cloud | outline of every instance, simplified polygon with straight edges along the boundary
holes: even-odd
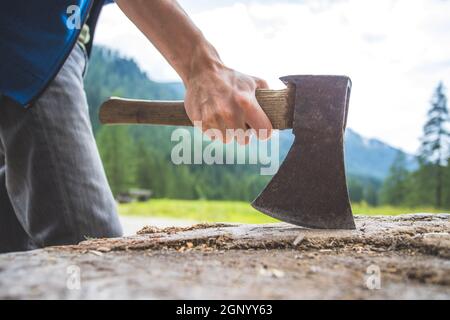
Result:
[[[353,79],[353,87],[348,125],[364,135],[378,138],[413,152],[418,148],[418,141],[432,92],[438,81],[443,80],[450,87],[450,66],[447,61],[450,56],[450,2],[434,0],[322,1],[314,0],[292,1],[215,1],[183,0],[182,3],[209,40],[215,45],[226,64],[243,72],[264,77],[275,89],[283,86],[276,78],[288,74],[347,74]],[[96,41],[118,49],[128,56],[134,57],[151,76],[158,80],[174,80],[179,78],[156,51],[115,6],[109,6],[102,16]]]

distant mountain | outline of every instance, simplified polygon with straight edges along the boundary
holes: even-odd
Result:
[[[120,56],[117,52],[101,47],[96,47],[93,51],[85,81],[85,84],[94,130],[98,129],[98,109],[102,101],[112,95],[116,95],[130,98],[153,99],[182,99],[184,94],[184,86],[180,83],[162,83],[151,80],[146,73],[142,71],[136,63],[131,59]],[[401,151],[379,140],[365,138],[351,129],[347,129],[345,139],[345,152],[348,175],[375,179],[381,181],[387,176],[390,167],[397,153]],[[156,128],[143,127],[133,127],[134,136],[147,136],[148,141],[153,138],[166,153],[169,147],[160,142],[169,136],[170,132],[169,128],[160,127]],[[293,136],[290,130],[282,130],[280,134],[280,151],[282,159],[286,155],[293,141]],[[414,169],[418,165],[413,155],[406,154],[408,169]]]
[[[413,155],[405,153],[399,149],[393,147],[379,140],[366,138],[351,129],[347,129],[345,136],[345,148],[346,170],[349,175],[358,176],[362,176],[372,178],[379,180],[384,180],[388,174],[391,166],[398,152],[404,153],[407,160],[407,169],[412,170],[417,167],[417,160]],[[280,133],[280,147],[281,157],[284,158],[293,142],[294,137],[290,130],[285,130]]]
[[[349,128],[346,132],[345,141],[345,153],[348,173],[359,175],[368,176],[380,179],[384,179],[388,175],[390,166],[391,166],[398,152],[404,153],[406,158],[407,167],[410,171],[416,169],[418,164],[415,156],[404,152],[401,150],[393,147],[377,139],[369,139],[364,137]]]

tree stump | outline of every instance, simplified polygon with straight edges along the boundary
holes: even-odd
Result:
[[[415,214],[398,216],[355,216],[357,230],[349,231],[311,230],[283,223],[257,225],[235,224],[201,224],[186,228],[165,228],[145,227],[135,236],[111,239],[95,239],[82,242],[78,245],[53,247],[27,252],[0,255],[0,298],[39,299],[136,299],[316,299],[450,299],[450,214]]]

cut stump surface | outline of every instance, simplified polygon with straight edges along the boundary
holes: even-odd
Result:
[[[82,299],[132,298],[167,299],[345,299],[349,298],[390,299],[450,299],[450,214],[416,214],[398,216],[355,216],[357,229],[352,231],[324,230],[310,230],[283,223],[256,225],[226,224],[202,224],[184,228],[164,228],[146,227],[133,237],[88,240],[73,246],[60,246],[20,253],[0,254],[0,298],[45,298]]]

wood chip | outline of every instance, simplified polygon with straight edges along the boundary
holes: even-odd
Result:
[[[304,234],[299,234],[296,238],[293,243],[294,246],[296,246],[302,242],[304,240],[305,236]]]
[[[263,276],[269,277],[280,278],[284,277],[285,275],[284,271],[277,269],[273,268],[261,267],[259,270],[259,274]]]
[[[285,275],[284,271],[277,269],[272,269],[272,275],[276,278],[281,278],[285,276]]]
[[[99,256],[103,256],[103,253],[99,251],[95,250],[90,250],[89,252],[95,255]]]

